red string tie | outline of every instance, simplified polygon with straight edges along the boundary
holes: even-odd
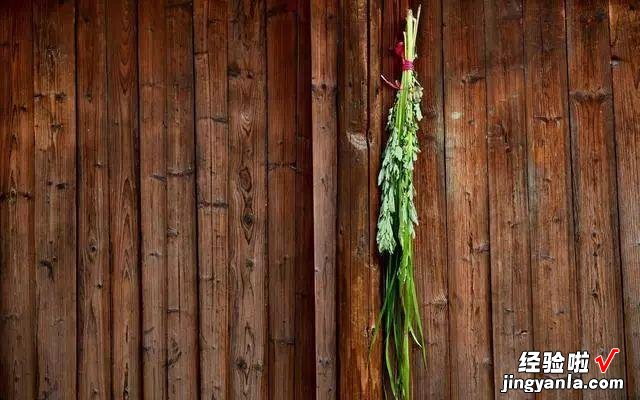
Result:
[[[413,62],[409,60],[404,58],[404,42],[399,42],[395,45],[394,52],[402,61],[402,71],[414,71],[414,66]],[[381,75],[382,80],[390,87],[396,90],[400,90],[402,85],[396,80],[393,82],[389,81],[384,75]]]
[[[381,75],[382,80],[389,86],[394,89],[396,90],[400,90],[401,88],[401,86],[397,79],[395,82],[392,82],[387,79],[384,75]]]

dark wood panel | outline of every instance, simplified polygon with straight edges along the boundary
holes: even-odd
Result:
[[[489,253],[489,199],[487,173],[485,48],[483,24],[483,2],[451,1],[443,5],[443,23],[445,123],[445,148],[446,160],[448,259],[449,268],[451,364],[451,398],[456,399],[487,399],[493,397],[493,373],[492,364]]]
[[[380,260],[375,241],[379,203],[377,180],[388,110],[397,92],[383,85],[378,75],[400,76],[400,62],[390,49],[401,37],[406,9],[418,1],[194,0],[10,1],[0,4],[0,164],[0,398],[257,398],[382,399],[384,381],[379,343],[370,348],[371,332],[380,308]],[[515,372],[521,351],[590,351],[592,357],[621,346],[607,376],[627,377],[627,397],[638,397],[638,233],[640,180],[637,165],[639,4],[635,1],[595,1],[499,0],[450,1],[428,0],[423,6],[415,67],[425,92],[415,179],[419,221],[415,247],[417,280],[427,345],[427,366],[413,346],[413,398],[497,398],[503,374]],[[604,392],[544,391],[535,398],[601,398]],[[624,398],[624,391],[606,393],[606,398]],[[528,394],[511,392],[509,398],[532,398]]]
[[[531,291],[522,288],[530,288],[530,274],[529,231],[526,156],[527,151],[525,109],[526,100],[524,59],[523,2],[507,0],[485,1],[487,60],[487,122],[490,230],[491,249],[490,258],[491,264],[494,383],[496,388],[501,388],[504,376],[518,370],[518,361],[521,354],[533,348],[533,332],[531,306]],[[533,399],[532,393],[517,392],[509,395],[515,399]]]
[[[532,277],[531,288],[532,292],[534,348],[543,351],[558,351],[566,353],[578,350],[577,324],[578,320],[573,233],[569,127],[569,118],[567,98],[567,70],[564,15],[564,6],[555,2],[541,1],[528,2],[525,8],[525,42],[527,107],[526,112],[531,268]],[[545,399],[579,398],[580,393],[574,392],[546,391],[538,396]]]
[[[384,397],[385,382],[382,364],[383,335],[378,336],[377,342],[371,342],[373,330],[377,322],[382,304],[381,289],[383,285],[381,273],[384,261],[379,257],[376,240],[378,213],[381,197],[378,188],[378,172],[380,168],[384,133],[387,118],[383,108],[383,100],[382,82],[380,78],[382,70],[383,34],[388,28],[385,24],[383,16],[384,10],[384,1],[378,0],[369,0],[368,11],[368,43],[367,97],[368,121],[366,121],[366,143],[368,150],[368,232],[365,236],[356,232],[360,236],[358,240],[368,240],[369,252],[368,269],[363,271],[369,299],[366,310],[367,326],[365,330],[367,342],[367,359],[369,370],[369,396],[375,398]],[[366,194],[362,193],[357,196]]]
[[[234,0],[229,2],[228,81],[229,139],[229,194],[230,316],[230,344],[231,348],[230,365],[230,397],[236,399],[266,397],[268,392],[267,349],[267,268],[266,217],[267,205],[266,164],[267,160],[265,135],[267,131],[266,102],[266,65],[264,2],[259,0]]]
[[[142,300],[143,390],[146,396],[158,399],[167,399],[167,273],[168,263],[167,240],[167,127],[166,17],[164,0],[141,0],[138,5],[138,15],[139,33],[138,40],[139,78],[140,174],[140,201],[144,206],[140,209]]]
[[[106,25],[104,1],[77,0],[77,75],[78,171],[79,180],[78,195],[78,364],[78,398],[85,399],[111,397],[111,332],[110,260],[108,147],[109,139],[107,124]]]
[[[333,0],[311,2],[311,17],[310,21],[311,39],[311,104],[313,163],[313,187],[314,281],[315,324],[316,348],[315,352],[316,394],[317,400],[328,400],[337,398],[337,361],[336,272],[337,174],[337,59],[337,22],[338,2]]]
[[[34,63],[33,88],[34,92],[35,174],[35,211],[36,301],[37,397],[72,398],[76,392],[77,349],[76,324],[77,320],[76,307],[76,155],[75,32],[75,6],[73,2],[51,1],[34,2],[33,28],[34,38]]]
[[[167,390],[169,399],[192,399],[198,396],[198,313],[196,233],[194,105],[193,16],[192,3],[175,0],[168,0],[166,4],[166,15],[167,111],[167,276]]]
[[[640,306],[640,274],[640,247],[637,242],[640,232],[640,204],[637,200],[640,196],[640,62],[638,51],[640,47],[640,2],[615,0],[609,2],[611,57],[616,146],[620,244],[621,253],[624,313],[627,378],[626,383],[628,398],[640,398]]]
[[[141,331],[141,282],[139,246],[139,180],[137,167],[138,151],[138,116],[137,13],[136,4],[131,0],[116,0],[107,2],[107,73],[108,77],[107,96],[109,142],[109,169],[111,270],[112,312],[112,392],[115,397],[141,398],[142,394]]]
[[[296,77],[296,160],[295,179],[296,205],[295,209],[296,221],[295,232],[296,240],[294,277],[295,283],[295,328],[294,397],[298,399],[315,399],[316,386],[315,339],[314,266],[313,164],[311,103],[312,99],[311,86],[311,39],[310,22],[311,4],[305,0],[297,0],[297,27],[298,33],[296,62],[297,66]]]
[[[226,399],[229,395],[229,370],[226,366],[231,365],[229,330],[230,311],[229,306],[229,231],[228,227],[229,195],[228,187],[229,171],[229,129],[227,70],[227,48],[219,45],[228,41],[228,6],[226,1],[195,0],[194,5],[194,16],[195,88],[196,144],[198,231],[200,313],[200,382],[202,398]]]
[[[35,332],[36,327],[34,278],[36,273],[34,229],[34,151],[33,56],[32,7],[30,2],[6,1],[0,7],[0,62],[4,71],[0,75],[0,397],[13,398],[35,398],[37,371]]]
[[[269,245],[268,258],[269,312],[269,348],[268,352],[269,398],[294,399],[295,337],[295,281],[296,267],[302,267],[295,256],[297,247],[296,220],[301,217],[296,212],[296,203],[301,192],[290,188],[296,188],[297,156],[295,111],[298,103],[297,94],[297,48],[297,0],[267,0],[266,40],[267,46],[267,91],[271,106],[277,101],[278,106],[269,108],[267,119],[268,125],[267,141],[268,175],[268,221],[267,240]]]
[[[570,107],[575,230],[576,234],[576,258],[580,315],[583,325],[580,331],[581,347],[594,357],[600,354],[606,359],[613,347],[624,348],[622,303],[617,210],[617,193],[610,54],[608,8],[607,1],[592,1],[568,0],[567,13],[569,100]],[[620,357],[608,367],[607,376],[613,378],[625,378],[624,357]],[[603,392],[589,391],[583,394],[584,399],[602,398]],[[623,391],[606,392],[607,398],[616,399],[626,398]],[[600,372],[594,365],[584,379],[600,378]]]

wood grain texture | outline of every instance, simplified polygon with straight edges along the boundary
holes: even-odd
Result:
[[[295,251],[296,267],[294,271],[295,289],[295,349],[294,372],[294,394],[296,399],[314,399],[316,390],[316,371],[315,342],[314,261],[313,168],[312,128],[311,43],[310,19],[311,9],[310,1],[297,0],[297,27],[298,33],[296,62],[297,66],[296,77],[296,169],[295,180],[296,204],[295,208],[296,220],[296,247]]]
[[[640,274],[640,247],[637,242],[640,232],[640,205],[637,200],[640,192],[640,60],[637,49],[640,48],[640,3],[636,1],[616,1],[609,1],[611,57],[616,148],[620,243],[623,287],[624,291],[624,313],[627,378],[626,383],[628,399],[640,398]]]
[[[142,392],[140,282],[139,227],[139,204],[137,159],[138,155],[138,116],[137,13],[136,4],[131,0],[115,0],[107,3],[107,25],[108,127],[110,134],[109,152],[111,263],[112,317],[112,396],[119,398],[141,398]]]
[[[445,138],[447,202],[448,264],[449,268],[451,363],[451,399],[487,399],[493,397],[493,373],[492,366],[489,249],[489,215],[487,171],[485,50],[483,34],[483,2],[452,1],[445,4],[443,10],[443,20],[445,123],[446,129]]]
[[[383,100],[382,82],[380,78],[382,65],[382,40],[385,27],[383,18],[384,8],[384,2],[380,0],[370,0],[368,7],[368,45],[367,96],[368,120],[366,124],[366,141],[368,149],[368,218],[369,264],[365,276],[369,300],[367,312],[367,339],[369,343],[367,347],[367,360],[369,371],[369,397],[374,398],[380,398],[384,396],[384,375],[381,363],[382,357],[382,340],[371,342],[373,330],[378,320],[380,310],[382,305],[381,290],[383,286],[381,271],[384,262],[378,254],[376,240],[378,212],[380,205],[381,198],[378,186],[378,173],[381,164],[384,132],[387,118],[383,109]]]
[[[139,31],[138,40],[140,108],[139,112],[140,134],[140,201],[144,206],[140,209],[141,241],[142,312],[142,337],[143,389],[145,396],[156,399],[166,399],[168,395],[167,382],[167,293],[168,276],[167,223],[167,53],[166,11],[163,0],[141,0],[138,5],[138,19]]]
[[[380,72],[392,82],[396,80],[400,81],[402,72],[401,59],[395,54],[395,45],[404,40],[402,35],[406,22],[406,13],[410,6],[409,0],[398,0],[396,1],[386,1],[382,2],[382,12],[380,24],[378,44],[379,48],[371,50],[377,52],[372,55],[372,59],[378,57],[381,70]],[[386,129],[386,124],[389,110],[395,102],[397,91],[387,85],[380,79],[375,83],[380,85],[380,96],[382,99],[382,138],[385,145],[388,138],[389,133]],[[417,39],[424,39],[420,34]],[[424,27],[424,24],[420,24],[419,27]]]
[[[167,162],[167,310],[167,390],[169,399],[189,399],[198,397],[198,314],[196,225],[194,104],[193,17],[192,3],[172,0],[166,2],[167,52]]]
[[[229,128],[227,70],[227,48],[219,45],[228,41],[227,1],[195,0],[194,5],[194,18],[195,86],[196,145],[198,232],[200,315],[200,344],[201,398],[229,399],[229,370],[226,366],[231,366],[229,330],[229,233],[228,221],[229,201],[228,181],[229,177]]]
[[[526,106],[524,55],[523,2],[508,0],[485,1],[485,41],[487,45],[487,129],[488,151],[490,248],[494,371],[494,386],[501,389],[504,376],[518,370],[518,361],[521,354],[533,348],[533,332],[531,306],[530,271],[527,176]],[[533,399],[532,393],[517,392],[509,394],[511,399]]]
[[[268,389],[267,352],[267,296],[266,279],[267,275],[266,232],[267,192],[266,172],[267,152],[265,140],[267,129],[266,109],[265,32],[264,20],[265,4],[259,0],[234,0],[229,2],[228,17],[229,24],[228,59],[229,155],[229,246],[230,266],[229,270],[230,310],[230,338],[231,354],[228,367],[230,371],[230,397],[236,399],[266,397]]]
[[[419,6],[418,0],[50,0],[0,2],[0,259],[0,399],[130,398],[187,399],[383,399],[380,342],[370,348],[371,333],[381,304],[380,259],[375,241],[379,203],[376,180],[387,135],[384,126],[396,93],[382,84],[379,75],[398,78],[402,68],[391,48],[401,37],[406,8]],[[423,0],[415,68],[424,90],[415,181],[419,224],[415,244],[416,279],[427,344],[427,366],[414,346],[412,364],[413,398],[533,398],[524,392],[500,393],[503,374],[517,371],[519,353],[526,350],[571,352],[584,348],[591,352],[590,377],[600,377],[593,358],[615,346],[622,348],[605,377],[625,377],[626,391],[543,391],[536,399],[633,398],[640,396],[639,234],[640,222],[638,161],[640,6],[636,0],[451,0]]]
[[[290,189],[296,187],[297,157],[296,134],[297,82],[297,43],[298,39],[297,20],[297,0],[266,0],[266,21],[267,91],[269,100],[278,99],[279,106],[269,108],[267,120],[268,198],[268,218],[267,240],[269,245],[268,258],[268,280],[269,308],[269,347],[268,352],[269,398],[294,399],[295,352],[296,338],[295,309],[296,273],[296,269],[302,267],[296,257],[297,240],[296,222],[301,216],[296,211],[296,204],[301,191]]]
[[[381,357],[368,357],[372,330],[379,297],[379,290],[372,290],[372,273],[371,258],[374,251],[371,247],[370,232],[371,217],[370,213],[369,138],[368,124],[369,120],[369,46],[367,40],[369,32],[368,20],[369,6],[368,1],[356,1],[342,4],[339,26],[342,39],[338,53],[341,62],[339,66],[338,83],[341,99],[338,104],[339,129],[338,136],[338,214],[337,253],[339,329],[338,346],[340,356],[339,373],[339,394],[340,398],[359,399],[376,398],[380,395]]]
[[[35,332],[36,327],[34,278],[36,273],[34,227],[34,153],[33,54],[32,6],[29,2],[9,1],[0,5],[0,63],[3,67],[3,72],[0,76],[0,239],[0,329],[0,398],[35,398],[37,371]]]
[[[317,400],[329,400],[337,398],[337,361],[336,268],[337,178],[337,68],[338,64],[337,53],[337,23],[338,1],[333,0],[311,2],[310,30],[311,34],[311,102],[313,178],[314,262],[315,275],[314,280],[315,325],[316,347],[315,353],[316,395]]]
[[[543,0],[526,4],[525,11],[525,24],[526,92],[527,151],[531,263],[534,348],[549,351],[572,352],[578,349],[578,326],[575,259],[573,233],[569,125],[567,81],[566,38],[564,19],[564,7],[560,4]],[[574,392],[546,391],[539,396],[545,399],[579,398],[580,393]]]
[[[37,390],[37,397],[68,398],[75,396],[77,359],[76,326],[76,147],[75,39],[75,6],[73,2],[44,1],[34,2],[33,17],[34,49],[33,89],[34,93],[35,171],[35,215],[36,315]]]
[[[78,399],[111,398],[111,318],[109,228],[109,189],[108,158],[109,138],[107,124],[107,92],[105,2],[81,0],[77,1],[77,48],[77,74],[78,174],[79,179],[78,196],[78,388]]]
[[[618,347],[623,351],[624,339],[622,305],[620,299],[622,295],[619,250],[616,171],[610,55],[608,9],[606,1],[591,1],[569,0],[567,4],[567,25],[572,157],[574,202],[574,215],[576,231],[576,261],[578,273],[580,316],[584,324],[581,330],[581,348],[587,349],[593,357],[600,354],[606,359],[611,348]],[[607,372],[608,377],[625,378],[625,359],[621,357],[611,364]],[[598,391],[589,391],[583,394],[584,399],[600,398],[603,393]],[[585,379],[600,377],[600,371],[593,367]],[[623,391],[605,394],[609,398],[625,398]]]
[[[419,224],[416,229],[414,253],[415,275],[426,344],[427,362],[425,367],[418,347],[412,351],[413,390],[414,398],[419,399],[444,397],[450,397],[449,327],[449,299],[447,249],[445,172],[445,141],[442,51],[442,6],[440,1],[431,0],[427,2],[413,1],[411,5],[413,9],[422,4],[417,45],[417,58],[414,63],[418,78],[424,89],[422,109],[424,117],[420,124],[419,145],[421,150],[414,170],[414,183],[416,190],[415,204],[417,208]]]

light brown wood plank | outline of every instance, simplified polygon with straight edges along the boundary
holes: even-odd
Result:
[[[567,98],[567,69],[564,14],[564,6],[554,1],[537,0],[526,4],[525,11],[525,32],[526,86],[527,100],[526,105],[527,145],[531,267],[531,282],[533,313],[533,327],[534,349],[541,351],[559,351],[564,354],[578,350],[578,326],[575,260],[574,256],[569,128],[569,116]],[[536,396],[543,399],[554,399],[579,398],[580,392],[546,391]]]
[[[451,373],[451,398],[456,399],[487,399],[493,397],[489,254],[489,218],[487,173],[486,107],[485,52],[483,33],[484,25],[482,2],[453,1],[444,3],[443,16],[445,122],[446,130],[445,135],[448,249],[450,307]]]
[[[257,0],[234,0],[229,2],[229,8],[227,13],[229,38],[228,45],[228,95],[230,155],[229,162],[229,188],[230,322],[231,355],[229,360],[230,378],[230,397],[235,399],[254,398],[263,398],[267,396],[268,373],[266,364],[267,350],[267,307],[266,278],[267,274],[266,235],[267,188],[266,183],[266,144],[265,137],[267,130],[266,107],[266,86],[264,2]]]
[[[337,57],[337,22],[338,2],[333,0],[311,2],[311,62],[312,66],[311,81],[312,98],[311,105],[313,162],[314,268],[315,272],[314,283],[316,352],[315,350],[316,396],[317,400],[328,400],[337,398],[337,358],[336,273],[337,163]]]
[[[574,214],[576,230],[576,257],[581,320],[583,325],[581,331],[581,348],[587,349],[592,357],[602,354],[605,359],[613,347],[624,348],[622,304],[620,300],[622,296],[617,211],[617,193],[611,74],[609,36],[608,5],[606,1],[582,1],[568,0],[566,13],[569,78],[574,204]],[[624,357],[618,357],[610,366],[606,375],[611,378],[625,377]],[[601,398],[603,391],[588,391],[582,394],[584,399]],[[606,392],[607,398],[625,398],[623,391]],[[585,379],[600,377],[600,372],[594,365]]]
[[[36,394],[35,297],[35,288],[33,284],[35,276],[34,201],[33,60],[32,8],[31,2],[7,1],[0,5],[0,64],[4,67],[0,77],[0,284],[0,394],[7,398],[35,398]]]
[[[142,338],[143,388],[145,395],[156,399],[167,399],[167,393],[167,219],[167,78],[166,67],[167,51],[166,14],[163,0],[141,0],[138,5],[138,21],[139,81],[140,109],[139,113],[140,135],[140,200],[142,205],[140,217],[141,230],[142,324],[143,334]]]
[[[109,204],[108,143],[106,91],[107,79],[106,70],[105,1],[77,0],[77,75],[78,170],[79,181],[78,196],[78,304],[78,397],[82,399],[103,398],[111,398],[111,319],[109,229]]]
[[[367,40],[369,31],[367,16],[370,4],[366,1],[357,1],[343,4],[339,21],[341,42],[338,53],[339,67],[338,85],[343,98],[338,103],[339,122],[338,143],[338,216],[337,251],[339,330],[338,346],[340,359],[339,372],[339,394],[340,398],[359,399],[377,398],[380,393],[380,358],[375,356],[368,360],[368,354],[375,316],[371,318],[379,300],[379,294],[372,289],[371,253],[370,226],[371,222],[369,196],[370,179],[369,174],[368,115],[369,47]]]
[[[229,167],[229,144],[227,87],[227,48],[218,44],[228,41],[227,1],[195,0],[194,5],[194,36],[196,91],[196,131],[198,211],[198,240],[200,283],[200,354],[201,398],[227,399],[229,395],[229,372],[230,358],[229,335],[229,255],[228,216],[229,202],[228,189]]]
[[[76,392],[76,232],[76,155],[75,32],[75,6],[73,2],[52,1],[34,2],[34,75],[35,183],[36,292],[37,332],[37,397],[72,398]]]
[[[195,166],[194,152],[195,138],[194,131],[193,14],[192,3],[168,0],[166,4],[167,48],[167,249],[167,337],[168,399],[190,399],[198,397],[198,316],[196,233]]]
[[[533,350],[532,303],[530,284],[530,269],[527,176],[526,106],[524,59],[523,2],[507,0],[485,0],[485,35],[487,47],[487,114],[489,201],[491,282],[494,370],[494,386],[502,389],[504,376],[518,371],[519,358],[523,352]],[[534,394],[517,391],[509,394],[511,399],[532,399]],[[527,374],[518,374],[519,379]]]
[[[268,366],[269,376],[269,398],[294,399],[295,351],[295,312],[296,268],[301,266],[295,256],[297,247],[296,222],[301,216],[296,213],[296,204],[301,190],[290,190],[296,187],[297,157],[296,134],[297,78],[297,4],[297,0],[266,0],[267,90],[270,105],[267,116],[268,130],[267,144],[268,174],[268,225],[267,234],[268,252],[269,334]]]
[[[138,141],[138,112],[137,13],[136,4],[131,0],[115,0],[107,3],[107,45],[108,101],[109,157],[111,260],[112,317],[112,395],[119,398],[140,398],[142,394],[141,330],[140,290],[139,219],[138,178],[136,168]]]
[[[627,377],[626,383],[628,399],[640,398],[640,249],[638,245],[640,234],[640,204],[637,200],[640,196],[640,57],[638,51],[640,47],[640,2],[634,1],[613,0],[609,2],[611,57],[616,148],[620,242],[622,270],[622,280],[624,291],[624,312]]]

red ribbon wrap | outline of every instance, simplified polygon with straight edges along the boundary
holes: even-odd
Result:
[[[394,51],[397,56],[401,58],[402,62],[402,71],[410,71],[414,70],[414,65],[412,61],[405,59],[404,54],[404,42],[398,42],[395,46]],[[395,83],[390,82],[383,74],[381,77],[386,84],[393,88],[397,90],[401,89],[400,83],[396,79]]]

